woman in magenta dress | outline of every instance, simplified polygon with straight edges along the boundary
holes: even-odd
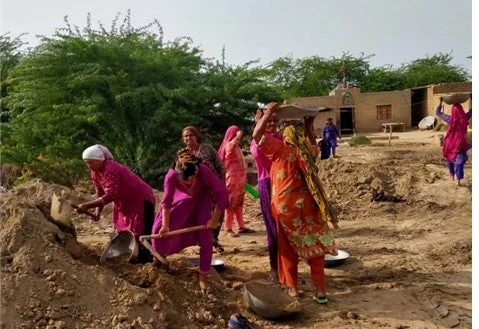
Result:
[[[96,208],[96,214],[98,218],[106,204],[113,202],[113,224],[118,232],[126,230],[132,231],[137,238],[141,235],[151,234],[154,215],[155,202],[155,197],[152,188],[128,168],[114,161],[113,157],[107,148],[101,145],[97,144],[85,149],[82,156],[84,161],[91,171],[91,178],[95,187],[96,193],[96,199],[79,205],[79,209],[77,211],[81,213],[92,208]],[[146,262],[150,260],[149,252],[145,248],[140,248],[139,262]]]
[[[227,209],[225,211],[225,221],[224,223],[226,231],[233,234],[233,223],[235,219],[239,229],[239,233],[250,233],[254,231],[244,226],[243,211],[246,176],[246,168],[244,159],[240,144],[241,139],[243,132],[236,126],[230,126],[226,132],[222,143],[218,151],[219,156],[224,164],[226,172],[226,185],[229,195],[229,201]]]
[[[200,253],[199,278],[200,288],[204,291],[207,285],[207,276],[211,268],[213,248],[213,239],[212,230],[219,225],[219,219],[226,206],[228,199],[228,194],[224,182],[187,149],[178,150],[174,165],[168,172],[164,181],[164,194],[161,203],[161,211],[157,214],[153,227],[153,234],[162,234],[175,230],[206,224],[208,229],[190,232],[161,239],[153,239],[152,244],[154,249],[161,255],[165,257],[179,252],[188,246],[200,245]],[[214,212],[211,206],[215,202]]]
[[[461,104],[454,104],[451,108],[451,115],[448,115],[442,112],[442,104],[443,100],[441,96],[440,103],[436,109],[436,115],[448,124],[447,132],[444,140],[443,153],[444,158],[446,159],[449,172],[453,180],[457,179],[457,184],[460,185],[461,181],[464,177],[464,166],[468,158],[467,151],[472,147],[467,138],[467,129],[469,121],[472,117],[472,107],[466,114]]]

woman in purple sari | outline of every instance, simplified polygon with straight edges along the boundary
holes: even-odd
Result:
[[[153,227],[153,234],[164,234],[170,231],[201,225],[206,225],[207,229],[172,236],[161,239],[154,239],[152,243],[155,250],[164,257],[177,253],[189,246],[200,245],[199,285],[203,292],[207,287],[207,277],[211,267],[213,248],[213,239],[212,230],[219,225],[219,219],[227,204],[228,194],[224,182],[187,149],[181,149],[177,153],[174,165],[167,173],[164,183],[164,194],[161,203],[161,211],[157,214]],[[215,202],[215,208],[212,212],[212,203]]]
[[[256,142],[252,139],[250,147],[251,153],[255,160],[257,171],[257,182],[260,199],[261,210],[266,229],[270,264],[270,272],[268,278],[271,281],[278,281],[278,236],[275,221],[272,214],[271,207],[271,180],[270,176],[271,162],[258,148]],[[278,140],[282,140],[281,134],[277,132],[278,118],[275,113],[267,123],[265,133],[266,134]],[[256,123],[264,114],[264,109],[258,109],[256,115]]]

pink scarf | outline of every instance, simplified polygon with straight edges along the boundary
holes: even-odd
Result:
[[[448,127],[444,142],[443,153],[444,158],[452,162],[454,162],[458,153],[462,151],[467,151],[469,147],[467,140],[467,129],[469,120],[461,105],[459,104],[453,104],[451,111],[451,118]]]
[[[228,128],[225,134],[223,141],[218,150],[218,154],[220,158],[224,163],[225,160],[227,143],[231,141],[236,135],[236,133],[240,130],[239,127],[233,125]]]

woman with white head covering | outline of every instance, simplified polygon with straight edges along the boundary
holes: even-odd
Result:
[[[97,144],[85,149],[82,156],[84,161],[91,171],[91,177],[95,187],[96,193],[96,199],[79,205],[78,211],[80,213],[92,208],[96,208],[96,214],[99,218],[104,206],[113,201],[113,223],[117,231],[127,230],[132,231],[137,238],[141,235],[151,234],[153,224],[155,203],[156,201],[152,188],[128,168],[114,161],[113,156],[107,148],[101,145]],[[139,262],[145,262],[149,261],[150,255],[146,249],[140,249]]]

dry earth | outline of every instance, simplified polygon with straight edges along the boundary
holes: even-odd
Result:
[[[326,269],[329,305],[318,305],[311,300],[312,290],[307,264],[300,263],[302,312],[293,318],[277,322],[265,320],[243,306],[241,299],[243,284],[249,280],[266,277],[269,265],[265,234],[258,201],[247,195],[245,218],[256,233],[233,237],[221,235],[226,252],[214,257],[224,259],[227,267],[221,273],[221,280],[213,281],[210,294],[202,297],[197,286],[195,267],[183,261],[187,257],[196,257],[198,252],[196,247],[173,257],[170,268],[157,268],[151,265],[134,265],[116,262],[99,263],[99,257],[109,237],[111,216],[107,215],[97,224],[82,216],[74,216],[77,238],[51,223],[49,213],[52,192],[66,188],[35,181],[21,186],[2,194],[0,243],[1,261],[1,328],[226,328],[229,317],[233,312],[240,311],[259,328],[472,328],[472,242],[471,159],[466,166],[464,186],[458,187],[451,181],[441,156],[441,149],[433,132],[396,133],[391,146],[385,140],[374,140],[372,146],[350,147],[342,143],[338,149],[339,158],[319,162],[322,180],[341,221],[335,235],[340,248],[350,253],[350,258],[341,266]],[[68,190],[76,200],[86,199],[88,194]]]

